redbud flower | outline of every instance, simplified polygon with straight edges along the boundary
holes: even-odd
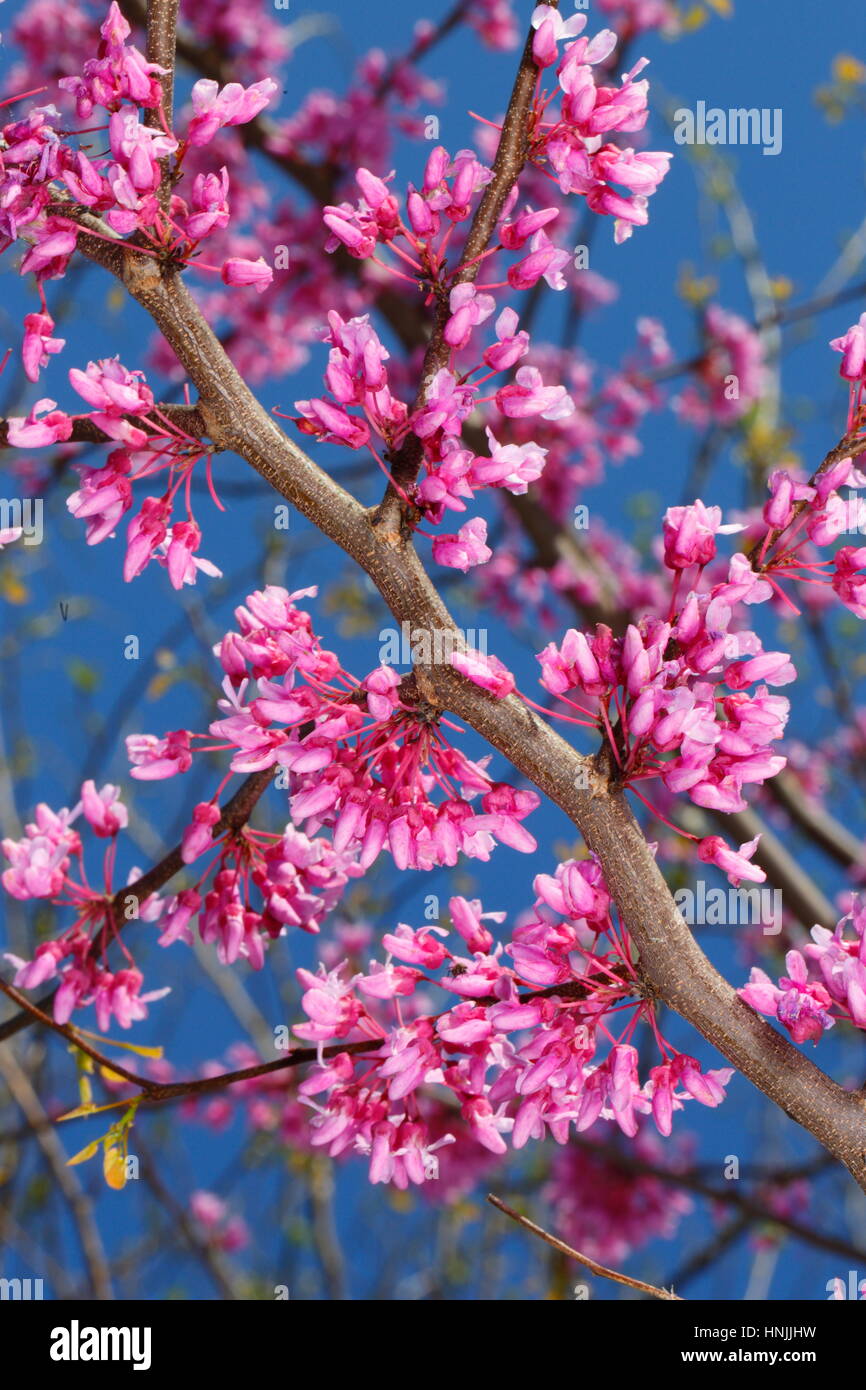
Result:
[[[722,870],[736,888],[743,879],[759,883],[765,881],[767,875],[760,867],[750,862],[754,855],[761,837],[757,835],[754,839],[741,845],[738,851],[731,850],[720,836],[709,836],[700,841],[697,846],[698,857],[704,862],[714,864]]]
[[[487,533],[487,523],[481,518],[476,518],[467,522],[461,527],[456,535],[442,535],[435,538],[432,545],[433,556],[437,563],[465,571],[477,565],[486,563],[492,557],[492,550],[486,545]]]
[[[860,316],[857,323],[850,327],[845,334],[830,341],[831,348],[843,354],[840,370],[841,377],[853,382],[859,381],[866,371],[866,312]]]
[[[224,283],[231,286],[255,286],[258,293],[262,293],[273,281],[273,269],[265,263],[263,256],[255,261],[243,258],[230,258],[222,265],[221,276]]]
[[[48,313],[30,313],[24,318],[25,334],[22,346],[22,357],[25,373],[30,381],[35,382],[39,380],[39,368],[48,365],[49,355],[59,353],[67,340],[52,337],[55,322]]]
[[[501,699],[515,690],[515,681],[512,674],[496,656],[487,656],[476,650],[471,649],[465,652],[454,652],[451,657],[451,665],[463,676]]]
[[[72,432],[72,419],[63,412],[56,410],[56,402],[46,398],[35,402],[26,418],[12,417],[8,418],[8,441],[11,446],[21,448],[42,447],[58,442],[68,440]]]
[[[107,784],[97,793],[94,781],[88,780],[83,783],[81,793],[81,805],[85,818],[98,837],[112,837],[128,825],[128,813],[126,807],[119,800],[120,792],[118,787]]]

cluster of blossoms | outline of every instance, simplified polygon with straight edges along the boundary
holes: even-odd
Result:
[[[106,1031],[113,1016],[124,1029],[147,1015],[146,1004],[165,995],[168,989],[141,995],[142,975],[121,943],[128,965],[114,972],[105,965],[105,949],[116,933],[108,896],[118,833],[128,824],[128,814],[116,787],[109,784],[98,791],[92,781],[83,783],[80,801],[74,808],[55,812],[43,803],[37,807],[35,821],[27,825],[21,841],[4,839],[1,847],[11,866],[2,875],[3,888],[18,900],[46,900],[75,909],[75,923],[55,939],[40,943],[30,963],[8,954],[6,958],[16,966],[15,984],[32,990],[55,978],[60,982],[54,1001],[54,1018],[66,1024],[75,1008],[93,1003],[101,1031]],[[104,859],[105,892],[89,885],[84,866],[82,840],[73,823],[81,816],[96,837],[109,840]],[[91,928],[97,929],[92,942]]]
[[[297,422],[303,433],[371,451],[388,475],[386,460],[393,460],[410,435],[420,443],[425,475],[411,497],[423,515],[438,523],[447,509],[463,513],[478,489],[500,486],[515,494],[525,493],[543,470],[546,451],[531,441],[521,444],[500,444],[489,429],[490,456],[478,456],[460,443],[461,426],[482,399],[480,393],[482,382],[516,364],[528,349],[528,334],[519,331],[516,312],[506,307],[496,320],[496,342],[483,353],[484,378],[473,384],[444,367],[436,373],[421,407],[413,411],[390,391],[386,362],[389,356],[366,315],[345,323],[336,312],[329,313],[331,347],[326,382],[332,397],[296,402],[301,414]],[[574,406],[563,385],[545,386],[538,368],[524,366],[492,396],[500,413],[508,419],[536,416],[556,421],[571,413]],[[433,541],[433,557],[442,564],[465,570],[490,559],[485,521],[477,518],[464,523],[456,534],[438,535]],[[452,314],[444,333],[451,347],[468,342],[473,326],[491,315],[496,304],[491,296],[479,294],[472,285],[458,285],[451,293]],[[349,413],[352,406],[360,407],[362,415]]]
[[[660,558],[674,577],[667,617],[646,616],[630,623],[622,639],[601,623],[591,635],[570,628],[560,644],[550,643],[539,655],[542,685],[578,715],[562,716],[602,731],[624,784],[658,776],[669,793],[686,793],[698,805],[722,812],[744,809],[743,787],[769,779],[783,768],[786,760],[771,747],[782,736],[788,716],[788,701],[768,690],[792,682],[797,675],[787,653],[766,651],[743,610],[775,598],[798,613],[779,581],[792,580],[831,587],[851,612],[866,618],[866,547],[841,546],[828,560],[811,559],[805,547],[830,545],[866,513],[862,500],[843,498],[839,489],[866,487],[866,479],[850,457],[831,456],[810,482],[800,482],[784,469],[773,470],[768,481],[769,496],[747,553],[734,554],[716,582],[707,582],[718,570],[716,536],[748,529],[741,523],[722,525],[722,510],[702,503],[669,508],[664,519]],[[858,328],[853,328],[839,345],[858,391],[866,373],[862,351],[857,357]],[[569,698],[578,691],[591,708]],[[751,845],[740,852],[745,861],[755,849]]]
[[[154,397],[141,371],[129,371],[115,358],[89,363],[86,371],[70,369],[69,383],[94,409],[79,415],[66,415],[50,398],[37,401],[26,418],[12,416],[8,422],[9,443],[19,448],[40,448],[70,440],[75,421],[87,420],[120,445],[100,467],[76,466],[81,486],[66,500],[69,511],[87,524],[87,544],[94,545],[113,535],[120,520],[133,505],[132,483],[164,471],[168,476],[163,495],[146,497],[128,526],[124,578],[128,581],[141,574],[152,558],[165,567],[174,589],[195,582],[198,571],[217,577],[221,572],[211,562],[196,556],[202,534],[193,516],[190,489],[194,467],[206,457],[206,477],[215,504],[221,505],[213,489],[210,451],[155,406]],[[187,519],[171,524],[175,497],[183,489]],[[25,361],[29,347],[25,338]]]
[[[190,1212],[200,1227],[207,1244],[226,1253],[235,1253],[249,1244],[249,1232],[242,1218],[231,1213],[226,1203],[214,1193],[204,1190],[196,1190],[190,1196]]]
[[[64,275],[82,230],[111,244],[133,234],[139,254],[215,271],[198,258],[200,245],[210,237],[223,255],[221,274],[226,286],[253,285],[261,291],[271,282],[272,271],[230,227],[229,171],[238,171],[237,212],[246,217],[260,200],[234,145],[229,144],[221,170],[206,162],[208,148],[219,131],[225,135],[259,115],[278,88],[273,78],[260,76],[247,87],[201,79],[192,86],[190,106],[178,119],[176,133],[169,130],[161,110],[160,69],[129,42],[131,28],[114,2],[101,26],[95,57],[91,22],[77,12],[68,50],[55,72],[57,12],[49,0],[39,0],[16,22],[16,34],[31,64],[14,75],[25,82],[41,64],[74,103],[75,117],[63,116],[56,106],[37,107],[0,129],[0,251],[18,240],[26,247],[19,271],[35,276],[40,307],[25,316],[22,357],[25,374],[33,383],[63,345],[45,301],[45,282]],[[9,420],[9,443],[18,449],[65,448],[76,422],[86,419],[121,445],[102,468],[80,468],[82,486],[70,500],[70,510],[87,521],[89,544],[105,539],[132,504],[131,484],[164,469],[169,476],[163,496],[146,498],[129,527],[125,578],[132,579],[154,558],[167,567],[173,587],[194,582],[197,572],[220,573],[209,562],[195,558],[201,535],[192,512],[189,487],[194,464],[207,456],[207,482],[213,496],[209,450],[159,411],[141,373],[127,370],[117,359],[106,359],[69,372],[70,385],[95,409],[88,415],[69,415],[48,398],[37,400],[26,417]],[[251,22],[221,3],[208,13],[215,43],[238,45]],[[285,27],[259,18],[254,27],[262,63],[286,57]],[[185,491],[186,517],[172,526],[172,503],[181,487]],[[105,130],[105,154],[95,155],[87,133]],[[230,302],[241,298],[226,291],[220,306],[230,318]],[[159,113],[161,124],[152,128],[141,115]],[[171,196],[165,196],[166,170],[171,179]]]
[[[403,923],[382,938],[386,958],[353,975],[346,961],[334,969],[298,970],[307,1021],[293,1028],[297,1036],[321,1046],[346,1041],[346,1050],[321,1062],[297,1089],[314,1109],[312,1142],[335,1156],[352,1148],[369,1156],[371,1181],[405,1186],[438,1176],[437,1149],[453,1137],[449,1132],[431,1140],[426,1113],[428,1087],[436,1100],[444,1089],[475,1141],[495,1155],[550,1135],[559,1143],[605,1119],[633,1139],[643,1117],[650,1116],[661,1134],[670,1135],[674,1115],[691,1098],[711,1107],[721,1103],[731,1070],[703,1071],[693,1058],[673,1051],[657,1031],[651,1006],[641,995],[627,933],[612,923],[610,901],[597,863],[591,860],[561,863],[554,874],[535,877],[535,906],[502,949],[484,922],[503,915],[484,913],[479,902],[456,897],[449,904],[452,933],[466,943],[455,953],[442,926],[415,930]],[[632,1034],[642,1017],[648,1022],[662,1057],[642,1084]],[[445,991],[445,1011],[431,1013],[431,989]]]
[[[712,422],[725,426],[741,419],[764,394],[766,378],[763,344],[759,333],[741,317],[713,303],[706,307],[703,319],[704,348],[697,362],[693,379],[675,401],[675,409],[682,418],[702,429]]]
[[[360,262],[370,259],[448,308],[440,329],[447,362],[436,370],[413,407],[400,398],[388,376],[388,354],[366,316],[345,321],[336,311],[329,314],[327,396],[296,402],[299,429],[318,438],[372,451],[385,475],[414,453],[412,472],[424,474],[408,495],[397,480],[394,485],[421,515],[439,524],[446,510],[462,513],[479,488],[501,487],[519,495],[541,477],[548,450],[522,431],[523,421],[539,419],[557,424],[574,414],[574,402],[562,384],[546,385],[539,367],[522,362],[529,350],[529,336],[512,308],[503,308],[495,321],[495,341],[475,344],[476,332],[497,310],[493,289],[529,290],[543,279],[552,289],[563,290],[570,253],[553,244],[546,229],[561,216],[557,205],[518,209],[518,185],[512,187],[499,216],[496,243],[464,264],[459,249],[446,263],[445,254],[461,224],[468,223],[493,172],[469,149],[452,156],[441,146],[429,155],[420,187],[409,184],[403,208],[386,181],[362,165],[356,172],[359,200],[326,206],[323,214],[331,252],[341,246]],[[560,193],[583,192],[593,212],[616,215],[618,241],[646,219],[646,196],[664,176],[669,155],[642,154],[602,142],[602,133],[642,129],[647,117],[646,82],[633,81],[640,63],[617,90],[596,85],[591,68],[611,55],[617,41],[608,30],[590,43],[584,38],[568,45],[557,71],[564,96],[559,120],[544,120],[551,99],[540,94],[541,70],[531,118],[530,157],[535,165],[556,168]],[[484,520],[466,521],[456,534],[435,537],[433,550],[438,562],[465,570],[490,559]],[[586,22],[582,15],[563,23],[557,11],[543,5],[534,12],[534,56],[540,70],[556,60],[559,39],[576,37]],[[461,442],[462,426],[472,412],[490,402],[508,430],[518,421],[519,438],[507,442],[496,437],[502,427],[488,428],[489,455],[480,456]],[[479,263],[504,253],[512,257],[505,280],[484,284],[475,281]],[[505,384],[483,396],[480,388],[502,371],[510,374]],[[634,400],[612,401],[625,409],[615,428],[634,418]],[[633,189],[631,201],[614,191],[610,183]],[[391,262],[381,261],[378,251],[388,249]]]
[[[856,494],[866,487],[866,475],[854,463],[855,454],[839,457],[841,449],[832,452],[809,482],[786,469],[774,469],[768,480],[769,499],[762,511],[763,533],[756,542],[757,563],[777,594],[791,608],[797,609],[781,590],[778,580],[798,581],[818,590],[831,588],[843,605],[859,618],[866,618],[866,546],[841,545],[830,558],[816,560],[814,550],[833,545],[847,533],[862,535],[866,527],[866,501]],[[864,391],[866,387],[866,314],[831,346],[843,354],[840,373],[850,386],[848,432],[862,445]],[[842,496],[841,488],[848,488],[850,495]]]
[[[349,880],[360,872],[351,856],[338,853],[325,838],[310,839],[289,824],[281,835],[245,830],[214,835],[220,811],[210,806],[198,807],[182,844],[185,863],[203,854],[203,837],[214,854],[193,886],[165,898],[154,892],[139,903],[137,895],[122,895],[120,910],[111,895],[118,833],[127,826],[128,815],[115,786],[107,785],[98,792],[92,781],[83,783],[80,802],[71,810],[54,811],[42,803],[20,841],[4,840],[1,847],[11,866],[1,875],[4,889],[18,900],[46,900],[75,912],[75,922],[56,938],[40,943],[31,962],[7,955],[16,968],[15,984],[28,990],[55,981],[54,1018],[65,1024],[74,1010],[94,1004],[100,1029],[106,1032],[113,1016],[123,1029],[147,1016],[147,1004],[168,994],[167,988],[142,994],[143,977],[118,930],[130,907],[138,919],[159,925],[159,945],[168,946],[177,940],[191,941],[190,923],[197,917],[201,940],[216,943],[218,957],[225,965],[242,958],[260,970],[267,944],[293,926],[317,933],[322,920],[338,903]],[[85,870],[82,840],[73,823],[82,815],[95,836],[110,840],[104,856],[102,891],[90,886]],[[126,963],[116,971],[108,965],[108,948],[116,943]],[[141,874],[133,869],[125,886],[133,889]],[[258,893],[260,908],[252,906]]]
[[[292,819],[310,835],[329,826],[337,854],[355,856],[360,870],[365,872],[386,848],[400,869],[454,866],[460,853],[487,861],[497,841],[529,854],[537,844],[521,822],[539,804],[537,794],[492,781],[483,762],[473,762],[445,739],[443,728],[456,728],[420,697],[412,678],[404,680],[392,668],[381,665],[360,682],[343,669],[336,655],[322,647],[313,630],[310,615],[295,602],[316,592],[315,588],[291,594],[271,585],[235,611],[239,630],[227,633],[216,650],[225,675],[224,717],[211,724],[210,733],[219,742],[207,746],[232,751],[231,771],[246,773],[278,767],[289,789]],[[135,778],[158,779],[188,770],[192,758],[190,738],[208,738],[177,730],[164,738],[136,736],[127,741]],[[472,655],[454,660],[507,693],[509,673]],[[188,839],[190,860],[209,846],[205,825]]]
[[[696,804],[715,810],[732,811],[744,809],[743,786],[772,778],[786,762],[770,748],[781,737],[788,715],[788,700],[770,693],[768,687],[788,684],[796,675],[787,653],[764,651],[759,636],[749,628],[735,629],[732,622],[736,607],[769,599],[772,587],[754,572],[743,554],[732,557],[726,579],[701,592],[700,575],[716,554],[715,534],[740,527],[722,527],[720,509],[697,504],[669,509],[664,522],[664,562],[676,574],[668,619],[649,617],[629,625],[622,639],[600,624],[591,636],[570,628],[561,644],[550,643],[539,655],[544,687],[572,708],[607,737],[621,780],[630,784],[648,777],[659,777],[671,793],[686,792]],[[676,601],[682,578],[691,569],[695,584],[676,612]],[[597,715],[568,697],[571,690],[599,703]]]
[[[760,1013],[777,1018],[790,1033],[795,1042],[816,1041],[839,1019],[866,1030],[866,907],[856,900],[851,911],[839,921],[834,931],[820,926],[812,927],[812,940],[800,950],[790,950],[784,959],[788,973],[775,984],[761,968],[753,967],[748,985],[738,991],[741,997]],[[850,925],[854,938],[846,934]]]
[[[635,80],[649,60],[641,59],[623,76],[619,88],[597,84],[593,68],[609,58],[619,42],[613,30],[603,30],[591,40],[581,36],[587,17],[580,13],[566,20],[548,5],[539,5],[532,14],[534,60],[542,70],[556,63],[557,85],[553,92],[536,96],[531,134],[533,160],[552,169],[562,192],[582,194],[592,212],[615,217],[615,239],[619,243],[631,236],[634,226],[646,226],[648,199],[667,174],[671,154],[625,148],[604,139],[613,134],[641,132],[648,118],[648,82]],[[551,119],[550,105],[559,97],[557,118]],[[577,40],[566,44],[560,59],[559,44],[564,39]],[[620,187],[628,190],[629,197],[619,191]]]
[[[92,123],[96,111],[108,113],[101,129],[107,132],[108,152],[95,158],[70,142],[77,132],[55,106],[38,107],[0,129],[0,250],[20,239],[29,246],[20,264],[21,275],[35,274],[41,301],[41,312],[28,315],[25,366],[33,380],[43,359],[63,345],[52,336],[54,324],[45,306],[44,282],[64,275],[83,224],[89,234],[111,243],[137,232],[143,242],[140,252],[188,262],[203,239],[229,222],[227,170],[196,176],[186,199],[175,193],[162,198],[164,171],[173,156],[177,174],[188,149],[206,146],[221,128],[247,123],[262,110],[278,87],[268,78],[245,88],[234,82],[223,88],[203,78],[192,91],[193,114],[185,134],[177,138],[162,120],[162,130],[143,123],[141,111],[160,111],[162,68],[146,60],[127,40],[132,30],[114,2],[103,24],[97,57],[85,60],[82,74],[61,79],[59,85],[73,97],[78,120]],[[220,269],[226,284],[255,284],[260,290],[270,282],[273,271],[260,259],[230,258]]]

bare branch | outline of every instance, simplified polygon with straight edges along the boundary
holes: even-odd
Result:
[[[577,1261],[596,1275],[666,1301],[681,1301],[680,1296],[670,1291],[620,1273],[602,1265],[577,1251],[510,1207],[494,1194],[488,1194],[487,1201],[522,1227],[546,1242],[559,1252]]]

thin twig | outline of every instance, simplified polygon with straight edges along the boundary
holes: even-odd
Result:
[[[488,1193],[487,1201],[522,1227],[546,1242],[559,1252],[573,1259],[587,1268],[596,1275],[666,1301],[684,1301],[675,1293],[623,1274],[606,1267],[577,1251],[510,1207],[498,1197]]]

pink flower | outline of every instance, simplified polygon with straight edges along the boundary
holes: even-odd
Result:
[[[213,846],[213,829],[220,820],[220,808],[212,802],[201,802],[196,805],[193,812],[193,820],[186,828],[183,834],[181,846],[181,856],[184,863],[190,863]]]
[[[112,451],[103,467],[77,466],[81,484],[80,488],[68,497],[67,506],[72,515],[87,520],[87,545],[94,545],[113,534],[119,520],[132,504],[132,490],[128,478],[132,465],[132,458],[124,449]]]
[[[525,290],[530,288],[543,278],[551,289],[560,290],[566,288],[566,281],[562,273],[563,268],[571,262],[569,253],[554,246],[542,229],[532,237],[530,254],[510,267],[507,275],[508,283],[517,290]]]
[[[481,518],[475,518],[463,524],[456,535],[446,535],[435,537],[432,548],[433,556],[437,563],[450,567],[459,569],[465,572],[477,565],[486,563],[492,557],[492,550],[486,545],[487,533],[487,523]]]
[[[451,316],[446,323],[443,336],[445,341],[453,348],[463,348],[469,343],[473,328],[484,322],[495,311],[496,301],[491,295],[479,293],[473,284],[459,284],[451,290],[449,301]]]
[[[130,414],[146,417],[154,405],[153,393],[147,385],[141,371],[128,371],[120,362],[119,357],[89,363],[85,373],[73,367],[69,373],[70,384],[87,402],[96,407],[96,411],[91,417],[94,423],[110,437],[136,448],[142,448],[147,442],[147,434],[124,418]]]
[[[254,119],[264,108],[278,89],[278,84],[269,77],[246,88],[234,81],[221,89],[216,81],[202,77],[193,85],[191,96],[194,112],[186,137],[188,145],[203,146],[210,142],[221,127],[244,124]]]
[[[138,780],[156,780],[172,776],[187,771],[191,765],[190,736],[186,730],[176,730],[167,734],[161,739],[151,735],[131,735],[126,738],[127,753],[132,766],[131,775]]]
[[[201,531],[195,522],[189,521],[177,523],[166,531],[163,538],[159,543],[159,549],[165,551],[164,560],[172,586],[178,590],[185,584],[194,584],[199,570],[213,577],[220,577],[222,572],[209,561],[194,555],[201,541]],[[162,563],[163,557],[159,554],[157,557]]]
[[[843,354],[840,366],[840,376],[852,382],[858,382],[866,371],[866,312],[860,316],[857,323],[850,327],[844,335],[830,341],[830,347]]]
[[[741,845],[737,852],[729,848],[719,836],[709,836],[699,842],[697,848],[698,857],[705,863],[713,863],[727,875],[730,882],[736,887],[744,879],[758,883],[766,881],[766,874],[760,867],[750,862],[754,855],[761,837],[757,835],[754,839]]]
[[[120,800],[120,792],[118,787],[107,784],[97,793],[94,781],[88,780],[83,783],[81,791],[81,803],[84,816],[98,837],[112,837],[128,825],[128,812]]]
[[[383,664],[365,679],[363,686],[367,693],[367,706],[374,718],[381,720],[389,719],[400,702],[397,692],[403,678],[392,668]]]
[[[127,549],[123,571],[124,579],[127,583],[142,573],[158,548],[167,536],[167,521],[170,505],[164,498],[148,497],[143,500],[140,511],[130,522],[127,531]]]
[[[517,331],[519,319],[516,312],[510,308],[504,308],[498,317],[495,324],[497,343],[486,349],[483,355],[483,361],[495,371],[502,371],[511,367],[527,353],[529,348],[529,335],[525,330]]]
[[[35,403],[26,419],[11,416],[8,420],[8,441],[11,446],[19,448],[44,447],[51,444],[68,440],[72,432],[72,419],[61,411],[55,410],[56,402],[46,398]]]
[[[511,250],[521,249],[528,239],[559,216],[559,210],[555,206],[533,212],[529,207],[515,219],[502,224],[499,231],[501,244]]]
[[[506,698],[515,688],[515,681],[512,674],[497,657],[485,655],[473,648],[465,652],[452,653],[451,665],[461,674],[476,684],[494,694],[497,699]]]
[[[519,418],[539,414],[545,419],[557,421],[572,415],[574,411],[574,403],[563,385],[546,387],[542,383],[541,374],[537,368],[526,366],[518,369],[513,383],[499,389],[495,396],[497,406],[502,413],[510,418]]]
[[[751,971],[749,984],[737,991],[741,998],[758,1012],[778,1018],[788,1030],[795,1042],[817,1041],[825,1030],[833,1026],[834,1020],[827,1010],[832,1004],[831,996],[823,985],[809,982],[806,962],[799,951],[793,950],[787,953],[786,960],[789,975],[780,979],[778,987],[774,985],[765,972],[755,967]]]
[[[705,566],[714,558],[716,551],[714,536],[721,528],[721,508],[717,506],[707,507],[698,499],[693,505],[668,508],[664,520],[664,562],[670,569],[683,570],[694,564]]]
[[[834,556],[835,573],[832,580],[832,586],[844,605],[859,618],[866,619],[866,575],[860,571],[866,570],[866,546],[858,548],[847,546],[839,549]]]
[[[48,365],[49,355],[59,353],[65,345],[66,340],[52,337],[55,322],[48,313],[30,313],[24,319],[25,333],[22,349],[22,357],[25,373],[30,381],[35,382],[39,380],[39,368]]]
[[[221,276],[224,283],[231,286],[246,286],[253,285],[261,295],[273,281],[273,271],[261,256],[255,261],[242,258],[230,258],[222,265]]]
[[[532,44],[532,55],[538,67],[546,67],[556,62],[558,55],[558,44],[567,39],[574,38],[581,33],[587,22],[586,15],[577,14],[565,21],[559,11],[545,4],[536,6],[531,17],[531,25],[535,31]]]

